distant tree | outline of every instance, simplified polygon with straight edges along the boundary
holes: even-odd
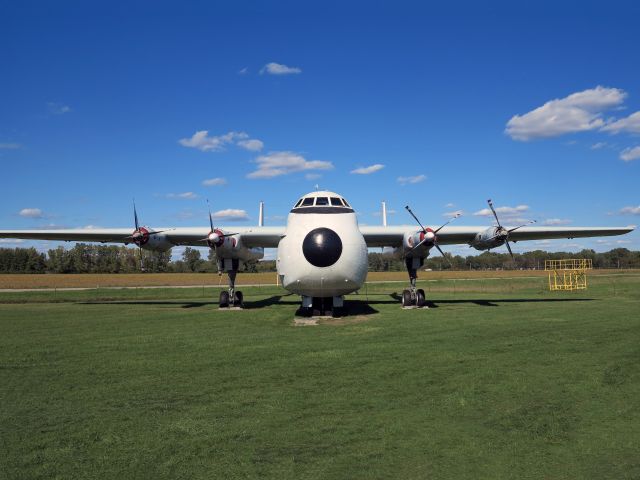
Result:
[[[204,262],[201,258],[201,255],[199,250],[190,247],[186,247],[183,253],[182,258],[183,261],[187,270],[191,272],[196,272],[200,270],[200,268]]]

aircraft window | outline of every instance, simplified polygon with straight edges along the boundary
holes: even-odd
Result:
[[[316,200],[316,206],[322,206],[327,205],[329,204],[329,200],[328,197],[317,197]]]
[[[301,206],[312,206],[314,201],[314,198],[312,197],[306,197],[308,198],[304,198],[302,203]]]
[[[302,203],[303,199],[301,199],[295,204],[294,208],[297,208]]]
[[[344,206],[338,197],[331,197],[330,199],[332,207],[333,206]]]
[[[350,206],[345,199],[342,199],[343,202],[345,206],[351,208]]]

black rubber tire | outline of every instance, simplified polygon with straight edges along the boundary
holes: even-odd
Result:
[[[236,291],[234,294],[234,306],[242,308],[243,306],[243,293],[240,291]]]
[[[412,306],[411,293],[409,290],[404,290],[402,293],[402,305],[403,307],[407,307]]]
[[[229,293],[226,291],[222,291],[220,294],[219,300],[219,304],[220,308],[227,308],[229,305]]]
[[[416,306],[422,308],[420,307],[424,307],[426,303],[425,294],[424,290],[420,289],[418,289],[416,293]]]

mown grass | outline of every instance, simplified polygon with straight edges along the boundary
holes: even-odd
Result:
[[[211,286],[226,285],[226,275],[220,277],[216,274],[206,273],[140,273],[132,274],[0,274],[0,289],[74,288],[136,287],[152,286],[156,287],[169,286]],[[466,279],[532,277],[546,277],[547,273],[541,270],[463,271],[446,271],[419,272],[421,277],[438,280],[449,279]],[[277,282],[275,272],[264,272],[260,273],[243,273],[237,276],[238,285],[271,285]],[[408,274],[404,271],[398,272],[368,272],[368,282],[391,281],[406,281]],[[611,270],[604,269],[589,271],[590,276],[604,275],[639,274],[640,270]]]
[[[219,311],[210,303],[216,289],[0,293],[0,478],[611,478],[640,477],[640,289],[640,276],[622,277],[593,277],[588,291],[553,294],[545,290],[544,279],[443,281],[423,282],[433,308],[402,311],[396,298],[402,284],[371,284],[347,300],[354,316],[313,327],[293,327],[297,299],[274,287],[247,289],[247,310],[236,312]]]

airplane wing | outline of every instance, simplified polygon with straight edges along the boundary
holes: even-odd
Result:
[[[132,228],[110,228],[108,229],[65,229],[43,230],[0,230],[0,238],[30,239],[39,240],[70,241],[131,244]],[[233,233],[241,236],[243,244],[250,247],[276,248],[285,231],[285,227],[245,227],[218,228],[227,235]],[[183,227],[179,228],[163,228],[151,229],[151,235],[155,231],[163,231],[157,235],[163,235],[172,245],[203,246],[207,245],[204,239],[210,231],[210,227]]]
[[[633,231],[634,227],[622,227],[523,227],[509,234],[509,240],[514,242],[526,240],[561,239],[567,239],[583,237],[592,237],[622,235]],[[402,226],[361,226],[360,230],[364,237],[368,247],[402,247],[404,235],[409,232],[413,233],[419,230],[416,226],[410,225]],[[437,233],[438,245],[465,244],[470,244],[477,234],[486,230],[488,226],[446,226]],[[505,225],[507,229],[512,228]],[[437,226],[431,228],[436,229]]]

